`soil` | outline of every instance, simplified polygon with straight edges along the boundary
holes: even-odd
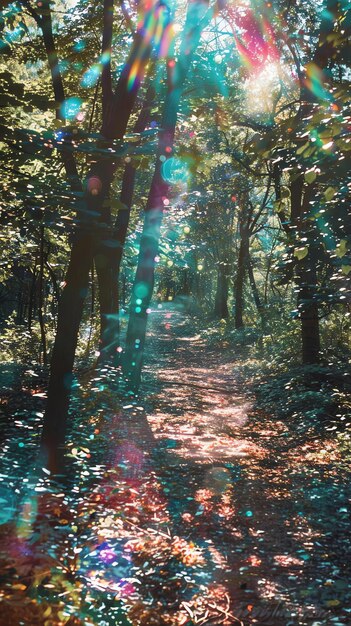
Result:
[[[92,617],[93,595],[99,605],[122,601],[128,608],[128,620],[134,626],[212,624],[234,624],[266,626],[325,626],[351,623],[349,516],[351,491],[350,474],[334,441],[307,441],[295,446],[286,446],[285,425],[278,415],[266,415],[257,408],[251,387],[241,375],[240,358],[224,346],[210,344],[195,330],[193,320],[175,306],[168,305],[151,311],[143,380],[139,396],[121,400],[111,391],[105,392],[99,373],[81,388],[72,405],[83,407],[75,418],[78,427],[67,444],[75,477],[69,492],[36,493],[36,521],[28,512],[28,497],[21,502],[17,521],[9,519],[0,528],[1,553],[5,554],[2,625],[23,624],[122,624],[110,608],[101,622],[101,612]],[[48,579],[52,561],[69,564],[69,585],[75,580],[79,608],[64,622],[59,598],[70,593],[65,572]],[[21,431],[25,450],[26,438],[34,434]],[[39,602],[33,590],[42,590]],[[90,617],[82,617],[83,608]]]

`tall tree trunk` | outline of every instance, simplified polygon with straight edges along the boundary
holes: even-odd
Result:
[[[91,302],[90,313],[89,332],[87,344],[85,353],[87,358],[89,356],[92,336],[94,324],[95,312],[95,280],[94,263],[92,263],[91,268]]]
[[[317,278],[315,269],[312,264],[308,261],[304,263],[305,259],[299,263],[297,270],[297,283],[299,291],[298,296],[298,307],[300,314],[302,351],[302,360],[303,364],[318,364],[320,360],[320,343],[319,320],[318,304],[315,300]]]
[[[54,297],[53,297],[51,305],[51,313],[54,321],[54,325],[56,329],[56,316],[57,312],[56,308],[59,301],[60,295],[60,291],[57,277],[52,267],[46,257],[45,264],[51,278],[52,285]]]
[[[140,244],[138,263],[132,293],[129,322],[126,343],[126,350],[124,362],[124,371],[131,389],[136,391],[140,384],[148,311],[153,291],[155,262],[158,250],[160,231],[165,201],[169,194],[169,183],[162,177],[162,166],[161,157],[164,162],[172,156],[175,130],[179,106],[185,80],[191,64],[194,53],[199,43],[203,28],[208,22],[205,16],[207,12],[207,3],[197,1],[189,2],[183,37],[179,54],[179,58],[174,68],[168,63],[168,88],[165,102],[155,168],[145,212],[144,224]]]
[[[125,242],[128,230],[135,184],[136,169],[131,163],[127,163],[124,172],[120,197],[121,207],[118,212],[117,217],[111,236],[110,245],[101,242],[95,258],[99,289],[100,319],[100,363],[110,362],[113,366],[118,364],[117,350],[120,341],[119,334],[119,272]],[[153,85],[149,85],[139,116],[133,130],[134,133],[142,133],[150,122],[151,109],[155,94]]]
[[[90,269],[99,239],[106,231],[106,224],[104,220],[109,220],[109,207],[104,206],[109,193],[111,184],[116,167],[116,161],[103,159],[93,165],[88,175],[84,200],[78,214],[79,227],[72,245],[71,254],[64,288],[59,302],[57,329],[52,356],[48,392],[48,396],[41,442],[42,453],[48,468],[54,473],[62,471],[63,465],[63,451],[65,438],[70,391],[75,353],[85,297],[88,290]],[[128,121],[135,102],[138,90],[151,50],[150,33],[146,32],[142,22],[135,36],[130,55],[120,75],[112,100],[106,105],[103,123],[103,135],[108,139],[122,139],[125,133]],[[135,60],[139,60],[139,75],[131,82],[131,69]],[[65,162],[66,174],[71,172]],[[107,10],[110,10],[110,3],[106,0]],[[151,10],[144,19],[153,14]]]
[[[265,324],[265,310],[257,286],[255,278],[251,259],[248,257],[247,261],[247,265],[248,275],[253,296],[256,307],[261,319],[262,325],[263,327]]]
[[[317,277],[314,239],[309,230],[306,218],[309,207],[309,202],[314,192],[314,185],[304,185],[303,177],[300,173],[291,184],[291,220],[295,232],[291,234],[293,237],[298,230],[300,237],[305,236],[309,249],[308,254],[305,258],[296,261],[295,274],[298,287],[298,307],[300,311],[302,354],[302,360],[304,364],[318,363],[320,359],[320,341],[318,305],[316,301]],[[340,3],[335,0],[326,0],[319,29],[319,38],[310,64],[316,67],[322,76],[321,81],[327,83],[331,81],[327,71],[328,66],[336,51],[335,39],[332,34],[342,11]],[[300,96],[302,104],[296,116],[296,122],[302,122],[308,119],[313,109],[313,105],[316,101],[316,95],[309,84],[310,80],[299,71],[300,87]],[[301,128],[297,126],[298,134],[301,134]]]
[[[47,346],[45,325],[44,318],[44,295],[43,291],[44,287],[44,266],[45,262],[44,253],[44,226],[42,225],[40,229],[40,240],[39,275],[38,294],[39,298],[38,307],[38,316],[40,328],[43,360],[43,364],[46,365],[47,363]]]
[[[81,237],[75,241],[72,247],[70,261],[66,277],[66,284],[61,295],[58,308],[57,330],[52,355],[47,402],[41,441],[43,460],[52,473],[62,472],[67,417],[70,393],[73,378],[72,374],[79,327],[82,316],[85,296],[89,286],[89,274],[94,246],[94,237],[87,235],[84,239]]]
[[[182,272],[182,280],[180,294],[181,295],[189,296],[191,291],[190,271],[188,267],[185,267]]]
[[[53,32],[52,17],[51,9],[49,0],[44,0],[41,4],[42,16],[35,18],[39,27],[41,28],[43,36],[43,40],[52,80],[52,84],[55,98],[56,116],[57,120],[65,121],[64,115],[64,111],[62,106],[65,100],[65,95],[62,77],[59,64]],[[60,153],[65,170],[66,176],[72,191],[81,192],[82,186],[76,164],[74,155],[69,151],[62,150]]]
[[[235,309],[235,328],[239,329],[244,327],[243,316],[243,291],[245,275],[245,247],[242,239],[240,243],[236,277],[234,289]]]
[[[301,239],[308,244],[308,253],[304,258],[296,260],[295,270],[296,282],[298,289],[298,307],[300,315],[301,330],[302,360],[304,364],[318,363],[320,359],[320,341],[318,304],[316,300],[317,283],[316,258],[316,253],[313,234],[310,223],[307,217],[310,202],[314,193],[314,184],[305,185],[301,174],[292,181],[290,188],[291,192],[291,222],[295,226],[294,234],[297,238],[297,246],[301,246]]]
[[[240,233],[241,237],[240,242],[236,276],[234,286],[235,316],[234,315],[235,324],[235,328],[239,329],[244,327],[243,315],[244,309],[244,299],[243,292],[246,272],[248,255],[249,255],[249,238],[247,224],[242,222],[240,225]]]
[[[22,289],[21,289],[18,294],[17,308],[16,323],[16,324],[20,324],[19,325],[23,323],[23,308],[24,310],[23,301],[23,294]]]
[[[32,271],[32,277],[30,289],[29,293],[28,316],[28,328],[29,332],[31,332],[32,322],[34,315],[34,306],[36,294],[36,284],[37,280],[36,267],[36,262],[35,260],[35,265]]]
[[[228,264],[224,262],[220,262],[217,271],[217,285],[216,290],[214,310],[214,314],[217,319],[229,319],[228,299],[229,285]]]

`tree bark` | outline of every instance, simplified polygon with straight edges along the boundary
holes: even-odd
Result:
[[[194,53],[199,43],[202,31],[206,23],[207,3],[197,1],[189,2],[183,37],[179,54],[179,59],[173,69],[168,62],[168,88],[165,101],[163,117],[161,126],[163,130],[160,134],[155,169],[145,211],[143,231],[141,238],[137,269],[132,292],[129,323],[128,327],[124,363],[124,372],[131,390],[136,391],[140,385],[148,312],[154,285],[154,272],[165,201],[169,194],[169,185],[162,176],[162,164],[160,157],[164,162],[172,156],[178,111],[185,80],[191,64]]]
[[[57,330],[52,354],[48,393],[41,443],[43,461],[51,472],[55,474],[61,472],[63,468],[64,447],[70,392],[73,378],[72,374],[75,354],[78,338],[78,331],[83,311],[84,300],[88,289],[90,268],[94,244],[93,236],[88,234],[85,238],[79,237],[72,247],[71,256],[66,278],[66,285],[62,292],[58,308]]]
[[[301,331],[302,359],[303,364],[318,364],[320,361],[320,347],[319,315],[318,304],[315,299],[316,295],[316,290],[317,278],[315,269],[312,264],[308,261],[304,263],[305,259],[299,263],[297,270],[297,282],[299,290],[298,299],[298,307],[300,314]]]
[[[228,299],[229,285],[228,264],[226,263],[220,262],[217,272],[217,282],[214,311],[214,314],[217,319],[229,319]]]
[[[241,240],[239,250],[238,263],[237,268],[237,272],[235,282],[234,292],[235,302],[235,328],[240,329],[244,327],[243,316],[243,308],[244,304],[243,299],[243,291],[245,275],[245,261],[246,253],[245,244],[242,238]]]
[[[36,267],[36,260],[35,263],[34,267],[32,271],[32,277],[31,284],[29,292],[28,317],[28,328],[29,332],[31,332],[32,326],[32,322],[34,315],[34,311],[36,292],[36,284],[37,280]]]
[[[247,261],[249,257],[249,227],[247,213],[247,207],[243,206],[239,220],[240,244],[239,249],[236,278],[234,285],[235,317],[234,315],[235,328],[239,329],[244,327],[243,315],[244,309],[244,299],[243,292],[247,265]],[[245,194],[244,203],[247,199]]]
[[[252,263],[249,256],[247,260],[247,265],[248,275],[253,296],[256,307],[261,319],[262,325],[264,328],[265,324],[265,310],[257,286],[254,274]]]
[[[47,363],[47,345],[43,306],[44,308],[44,295],[43,291],[44,287],[43,281],[44,277],[44,266],[45,262],[44,253],[44,226],[42,225],[40,229],[40,247],[39,274],[38,293],[39,297],[38,308],[38,316],[40,328],[42,349],[43,360],[43,364],[46,365]]]
[[[314,184],[306,185],[300,173],[291,184],[291,221],[299,235],[305,239],[309,248],[307,256],[300,260],[296,261],[295,272],[298,289],[298,306],[300,313],[301,328],[302,360],[304,364],[320,363],[320,355],[319,309],[316,297],[318,280],[316,265],[316,251],[315,242],[306,219],[310,201],[314,192]],[[319,37],[311,63],[319,70],[324,82],[328,83],[330,79],[326,71],[330,62],[336,51],[335,39],[331,36],[337,23],[340,12],[340,4],[335,0],[326,0],[319,31]],[[307,119],[313,109],[313,105],[316,101],[316,97],[309,85],[309,79],[302,81],[303,77],[300,73],[300,89],[302,105],[296,117],[297,121]]]
[[[59,64],[53,32],[52,17],[50,3],[48,0],[44,0],[41,5],[42,9],[42,16],[36,19],[38,25],[41,29],[43,34],[43,40],[51,74],[53,90],[55,98],[56,118],[64,123],[64,114],[62,107],[65,100],[65,95],[62,77]],[[72,190],[78,192],[82,192],[82,184],[78,172],[74,155],[69,152],[64,150],[60,152],[65,170],[66,176]]]
[[[52,356],[46,409],[41,442],[42,455],[47,466],[52,473],[61,473],[63,466],[63,456],[70,391],[75,353],[85,297],[88,289],[90,267],[100,239],[104,234],[110,215],[110,209],[104,205],[108,196],[116,167],[116,161],[103,159],[93,165],[87,177],[86,189],[83,201],[78,212],[78,226],[75,238],[72,244],[71,254],[64,288],[59,302],[57,329]],[[108,139],[123,139],[147,61],[151,53],[150,33],[146,33],[143,22],[136,33],[130,54],[118,81],[112,101],[106,105],[106,112],[103,122],[103,135]],[[140,60],[139,73],[132,85],[130,81],[131,68],[136,59]],[[67,176],[70,176],[70,165],[64,162]],[[74,180],[70,185],[74,187]]]
[[[102,242],[95,257],[99,288],[100,318],[100,363],[110,362],[113,366],[118,364],[119,328],[119,274],[123,251],[128,229],[133,198],[136,172],[135,168],[131,163],[127,163],[124,170],[120,197],[121,207],[118,212],[117,217],[111,236],[112,245],[107,246]],[[155,93],[153,85],[149,85],[139,116],[133,130],[134,133],[140,133],[144,131],[150,120],[151,109]]]
[[[293,235],[297,237],[297,245],[301,240],[306,240],[308,247],[308,254],[302,259],[296,259],[295,272],[296,282],[298,289],[297,303],[300,317],[301,329],[302,360],[303,364],[320,363],[320,340],[318,303],[316,299],[317,286],[316,253],[314,238],[310,231],[312,225],[308,223],[307,214],[310,202],[314,193],[314,184],[305,185],[301,174],[291,182],[291,221],[295,227]]]

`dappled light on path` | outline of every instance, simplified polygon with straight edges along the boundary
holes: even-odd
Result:
[[[158,342],[162,349],[162,341],[167,345],[174,341],[172,360],[172,368],[159,366],[157,377],[158,392],[152,395],[152,402],[156,409],[147,417],[155,436],[161,443],[164,439],[170,448],[174,446],[174,455],[207,463],[225,461],[241,457],[250,457],[263,458],[266,453],[265,449],[250,440],[242,438],[242,428],[246,424],[251,405],[239,389],[237,380],[232,373],[232,365],[218,363],[219,354],[211,355],[199,335],[189,336],[178,336],[179,329],[190,330],[184,324],[180,313],[176,311],[164,313],[159,312],[150,339]]]
[[[103,372],[93,375],[76,394],[78,412],[72,416],[72,433],[67,444],[70,473],[65,486],[51,486],[47,474],[23,484],[19,463],[8,472],[8,490],[3,487],[0,495],[5,503],[0,535],[3,579],[2,597],[4,625],[20,623],[43,626],[59,623],[77,626],[105,623],[112,626],[185,626],[213,624],[252,626],[306,626],[348,624],[351,613],[349,588],[350,558],[347,536],[350,493],[349,471],[343,471],[342,460],[333,440],[300,441],[294,446],[286,437],[286,423],[257,410],[233,355],[206,341],[193,327],[193,320],[171,305],[151,312],[142,395],[118,397],[104,382]],[[21,428],[23,447],[19,449],[21,455],[30,455],[35,430]],[[17,458],[8,440],[5,448]]]
[[[157,441],[165,453],[163,480],[170,498],[170,505],[189,537],[212,541],[223,565],[215,571],[215,579],[227,589],[235,615],[247,624],[320,624],[348,623],[349,615],[347,605],[344,612],[345,576],[348,568],[342,554],[334,552],[339,542],[341,551],[345,548],[345,541],[328,528],[332,515],[332,503],[328,498],[338,493],[340,502],[345,502],[347,491],[342,475],[330,464],[341,459],[334,442],[311,442],[285,450],[284,442],[285,424],[262,414],[256,417],[252,411],[252,402],[234,361],[218,347],[209,346],[196,332],[191,333],[191,320],[187,321],[175,308],[169,307],[164,314],[157,312],[153,321],[149,338],[152,360],[147,362],[145,371],[157,371],[153,377],[146,376],[145,386],[150,390],[148,400],[150,404],[148,420]],[[340,533],[346,522],[346,509],[341,505],[337,525]],[[328,545],[333,536],[334,553],[329,554]],[[342,611],[341,617],[333,617],[332,610]],[[320,517],[316,507],[323,507]]]

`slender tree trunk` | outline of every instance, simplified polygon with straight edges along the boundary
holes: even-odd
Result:
[[[16,324],[22,324],[23,320],[23,295],[22,290],[18,293],[17,309]]]
[[[139,388],[146,329],[147,324],[148,308],[150,303],[154,285],[154,260],[158,252],[158,245],[162,215],[162,211],[158,209],[146,211],[145,216],[142,237],[140,243],[140,249],[137,270],[132,294],[131,305],[126,344],[126,352],[124,364],[124,371],[130,383],[131,389],[136,390]]]
[[[86,355],[88,358],[90,351],[91,340],[92,336],[94,323],[95,311],[95,282],[94,263],[92,263],[91,268],[91,298],[90,319],[90,323],[89,332],[86,350]]]
[[[302,363],[307,364],[318,363],[320,359],[320,341],[318,304],[316,300],[317,285],[316,254],[313,233],[307,215],[309,208],[309,203],[314,193],[314,185],[305,185],[301,175],[293,180],[290,187],[291,191],[291,221],[295,227],[294,234],[298,237],[297,244],[301,245],[300,240],[306,241],[308,245],[308,254],[302,259],[296,259],[295,272],[296,282],[298,289],[298,308],[300,313],[302,356]]]
[[[215,299],[214,314],[217,319],[228,319],[229,317],[228,301],[229,283],[228,268],[228,264],[221,262],[219,265],[217,272],[217,285]]]
[[[317,275],[313,233],[311,237],[306,226],[306,215],[310,198],[315,190],[313,185],[304,185],[302,175],[296,177],[291,186],[291,220],[294,230],[298,229],[300,236],[305,229],[306,240],[309,245],[308,255],[303,259],[297,261],[295,269],[296,279],[299,291],[298,296],[298,306],[300,311],[302,354],[302,361],[306,364],[318,363],[320,359],[320,340],[318,304],[315,299],[317,288]],[[331,36],[338,21],[341,4],[335,0],[326,0],[325,7],[319,29],[319,38],[311,61],[317,66],[323,75],[324,82],[328,83],[330,79],[326,70],[335,52],[335,38]],[[296,121],[300,122],[307,119],[313,109],[313,104],[317,101],[314,93],[302,79],[302,75],[300,72],[300,96],[302,104],[296,116]],[[305,187],[305,193],[302,201],[303,188]],[[301,129],[297,127],[300,134]]]
[[[84,200],[78,214],[79,225],[73,244],[65,284],[59,304],[57,329],[52,356],[48,392],[48,396],[41,442],[42,453],[48,468],[54,473],[62,471],[63,463],[63,450],[65,438],[70,391],[75,353],[85,297],[88,290],[90,269],[99,239],[106,231],[106,222],[109,217],[109,207],[105,207],[116,166],[116,162],[104,159],[93,165],[88,175]],[[150,33],[146,33],[142,23],[135,36],[130,55],[120,75],[112,101],[106,104],[103,125],[103,135],[108,139],[122,139],[125,133],[130,114],[134,105],[141,79],[151,51]],[[131,68],[136,59],[140,60],[139,73],[134,82],[130,81]],[[70,166],[65,163],[66,173],[70,175]]]
[[[52,79],[52,84],[55,98],[56,118],[64,123],[64,113],[62,106],[65,100],[65,95],[62,77],[59,67],[59,62],[57,54],[53,32],[52,17],[50,4],[49,0],[43,0],[42,5],[42,16],[36,19],[38,25],[41,29],[43,34],[43,40],[50,70]],[[64,166],[67,178],[72,191],[81,192],[82,186],[78,172],[74,155],[68,151],[61,151],[60,153]]]
[[[261,299],[254,275],[252,263],[250,258],[247,259],[247,265],[248,275],[253,296],[256,307],[261,319],[262,325],[265,326],[265,313],[264,306]]]
[[[32,278],[29,295],[28,314],[28,328],[29,332],[31,332],[33,316],[35,298],[36,294],[36,283],[37,279],[36,268],[36,263],[35,265],[32,272]]]
[[[41,443],[44,460],[51,472],[56,473],[62,471],[63,465],[64,445],[70,393],[73,378],[72,374],[76,347],[78,339],[78,331],[82,315],[85,296],[88,289],[90,269],[94,245],[94,238],[87,235],[84,239],[79,238],[72,247],[70,261],[66,277],[66,285],[61,295],[58,308],[57,331],[53,349],[46,410],[45,415]]]
[[[124,371],[131,389],[136,391],[140,384],[148,311],[153,291],[155,262],[158,251],[161,224],[163,215],[164,203],[169,194],[169,185],[162,176],[162,164],[160,157],[165,161],[172,156],[176,123],[184,82],[189,70],[194,53],[199,43],[202,31],[207,21],[205,17],[207,10],[207,3],[195,1],[189,3],[183,37],[179,54],[179,59],[173,69],[168,63],[168,88],[165,103],[158,149],[156,157],[156,165],[145,211],[144,225],[140,245],[137,270],[133,286],[129,322],[126,343],[126,350],[124,362]]]
[[[244,327],[243,315],[244,309],[244,298],[243,294],[249,248],[249,238],[246,225],[241,225],[240,228],[241,238],[240,242],[238,260],[236,277],[234,287],[235,313],[234,320],[235,318],[235,328],[239,329]]]
[[[184,268],[182,274],[182,278],[181,295],[184,295],[189,296],[191,291],[190,279],[189,272],[190,272],[188,267]]]
[[[235,304],[235,328],[239,329],[244,327],[243,316],[243,291],[245,275],[245,254],[244,243],[241,239],[239,250],[238,263],[237,268],[237,272],[235,282],[234,292]]]
[[[56,308],[59,301],[60,295],[60,291],[57,277],[52,267],[48,261],[46,259],[45,264],[51,278],[53,289],[54,297],[52,300],[51,311],[54,321],[54,322],[56,328],[56,318],[57,312]]]
[[[320,361],[320,341],[318,305],[315,299],[317,278],[315,269],[313,265],[303,259],[300,263],[297,269],[297,284],[299,289],[298,300],[298,307],[300,312],[301,332],[302,354],[302,360],[303,364],[318,364]]]
[[[45,325],[44,318],[44,295],[43,290],[44,286],[43,282],[44,276],[44,265],[45,261],[44,254],[44,226],[42,225],[40,229],[40,255],[39,276],[38,293],[39,297],[38,308],[38,316],[40,328],[42,349],[43,360],[43,364],[46,365],[47,363],[47,346]]]
[[[100,318],[100,363],[110,362],[113,366],[118,364],[117,350],[120,341],[119,334],[119,274],[121,261],[129,224],[134,191],[136,171],[132,163],[127,163],[124,172],[120,197],[121,207],[118,212],[116,222],[114,226],[110,241],[113,245],[107,246],[102,242],[95,257],[99,288]],[[134,133],[140,133],[144,131],[150,120],[151,109],[154,96],[154,87],[149,85],[140,114],[133,129]]]

